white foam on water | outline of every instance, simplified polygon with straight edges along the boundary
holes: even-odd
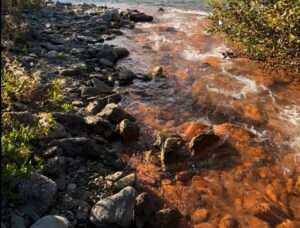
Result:
[[[201,53],[200,51],[193,47],[189,46],[187,46],[183,51],[181,56],[186,60],[190,61],[194,61],[196,62],[204,60],[209,57],[212,57],[223,58],[222,52],[223,52],[228,49],[224,46],[220,46],[215,48],[213,48],[209,51],[204,53]]]
[[[283,107],[279,114],[279,118],[283,120],[287,121],[293,125],[299,127],[300,129],[300,106],[296,105],[288,105],[284,107]]]
[[[227,90],[222,88],[218,88],[207,85],[207,90],[213,92],[217,93],[240,100],[243,99],[248,98],[246,97],[250,94],[257,94],[263,87],[258,86],[256,82],[256,81],[250,79],[242,75],[236,75],[231,73],[226,70],[224,66],[222,68],[222,74],[232,79],[237,82],[240,86],[240,88],[235,90]]]
[[[229,72],[223,67],[222,69],[222,73],[244,85],[240,92],[239,93],[242,97],[246,97],[248,95],[246,94],[254,93],[258,93],[259,89],[258,90],[258,86],[255,80],[252,80],[248,78],[241,75],[235,75]]]
[[[203,16],[205,17],[209,15],[209,13],[203,11],[197,10],[184,10],[176,8],[169,8],[170,11],[173,12],[177,13],[186,14],[196,15]]]
[[[148,38],[150,38],[148,39],[154,42],[153,46],[153,50],[158,51],[159,51],[161,46],[163,46],[161,45],[170,41],[163,35],[159,35],[158,33],[152,33],[151,36],[150,34]]]

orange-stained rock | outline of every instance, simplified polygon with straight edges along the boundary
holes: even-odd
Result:
[[[178,173],[177,173],[175,177],[176,182],[177,181],[181,181],[179,182],[185,183],[191,180],[193,175],[193,173],[189,171],[182,171]]]
[[[272,185],[270,184],[269,183],[266,187],[265,192],[266,190],[266,193],[271,200],[276,202],[278,199],[278,194],[280,193],[276,192],[276,191]]]
[[[194,224],[193,228],[215,228],[212,224],[208,223],[203,223],[195,225]]]
[[[186,141],[189,141],[194,137],[207,130],[208,130],[209,126],[206,125],[202,123],[194,121],[195,122],[187,122],[179,126],[179,130],[181,133],[183,137]]]
[[[300,176],[298,176],[295,184],[295,190],[299,195],[300,193]]]
[[[205,193],[210,192],[209,187],[210,183],[202,177],[200,176],[194,176],[192,179],[192,185],[193,189],[194,189],[199,192],[203,192]]]
[[[213,133],[214,132],[207,132],[194,137],[193,137],[189,144],[189,148],[191,152],[192,156],[198,156],[201,158],[206,159],[210,157],[208,156],[211,156],[213,152],[213,149],[220,145],[221,138]]]
[[[230,215],[225,215],[220,221],[218,227],[221,228],[238,228],[239,226],[239,224],[237,220],[235,219]]]
[[[242,110],[242,114],[245,119],[249,119],[250,121],[259,122],[263,122],[263,118],[261,113],[257,105],[253,104],[244,104],[240,107]]]
[[[205,58],[203,61],[203,63],[205,63],[217,68],[220,67],[220,66],[222,62],[223,61],[219,58],[217,57],[213,57],[212,56]]]
[[[252,217],[247,218],[247,221],[246,219],[249,228],[270,228],[269,224],[266,222],[254,216],[250,216]]]
[[[266,203],[258,203],[253,210],[253,214],[257,217],[267,222],[271,225],[276,225],[289,218],[289,215],[287,214],[277,205]]]
[[[199,209],[198,209],[194,212],[193,213],[191,217],[191,220],[193,224],[198,224],[202,222],[203,222],[208,219],[209,213],[207,209],[203,208]]]
[[[183,185],[181,182],[176,182],[175,184],[167,183],[162,183],[161,190],[162,195],[161,195],[164,199],[164,200],[170,204],[175,206],[180,212],[183,215],[188,215],[192,213],[197,208],[202,205],[203,205],[204,202],[203,202],[201,193],[200,193],[195,190],[190,188],[190,186]]]
[[[280,224],[275,227],[278,228],[296,228],[300,226],[300,223],[296,224],[296,223],[288,219],[284,221]]]

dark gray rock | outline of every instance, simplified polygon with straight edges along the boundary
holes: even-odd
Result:
[[[139,127],[136,123],[131,121],[127,119],[123,119],[118,126],[118,132],[122,137],[124,142],[127,143],[134,141],[137,141],[139,137],[140,131]]]
[[[154,216],[157,209],[154,202],[149,193],[145,192],[140,194],[136,197],[135,214],[135,220],[136,226],[137,228],[141,228],[145,227],[145,224],[149,224]]]
[[[102,118],[98,116],[86,116],[85,119],[86,123],[91,129],[92,130],[98,134],[99,134],[106,138],[110,137],[113,133],[113,126],[109,121]]]
[[[99,113],[97,115],[104,118],[109,120],[111,122],[115,124],[120,123],[122,120],[127,119],[131,121],[135,121],[135,118],[133,117],[129,114],[123,110],[117,105],[113,103],[109,104],[107,104],[103,110]]]
[[[175,209],[167,208],[156,212],[156,214],[154,218],[152,219],[150,227],[157,228],[174,227],[178,227],[180,220],[180,213]]]
[[[76,113],[64,112],[53,112],[52,114],[55,120],[60,123],[67,128],[72,129],[77,128],[83,130],[85,126],[85,122],[83,117]]]
[[[117,94],[113,94],[107,97],[107,101],[108,105],[109,103],[113,103],[117,104],[122,100],[122,96],[120,94],[116,93]]]
[[[101,93],[111,93],[113,88],[104,81],[102,80],[100,80],[96,78],[92,78],[90,81],[91,84],[96,88],[104,92]]]
[[[119,47],[115,47],[114,50],[115,53],[118,59],[124,58],[129,56],[130,53],[129,52],[126,48]]]
[[[49,176],[53,176],[55,177],[59,176],[63,171],[64,173],[65,165],[65,158],[62,156],[56,156],[54,157],[49,159],[45,162],[44,167],[44,173]]]
[[[63,151],[64,155],[73,157],[74,156],[95,157],[95,158],[100,157],[108,151],[104,145],[97,144],[95,140],[89,138],[83,137],[73,137],[71,138],[67,138],[63,139],[55,140],[50,143],[51,146],[59,146]]]
[[[104,21],[109,23],[113,21],[118,22],[120,19],[120,14],[118,10],[116,9],[112,9],[110,10],[106,10],[102,16],[102,17]]]
[[[134,21],[135,22],[151,22],[153,21],[153,17],[145,14],[136,10],[132,10],[128,11],[128,12],[130,20]]]
[[[59,52],[64,51],[64,45],[54,45],[54,44],[47,42],[43,42],[45,43],[41,43],[41,47],[47,49],[45,50],[51,51],[53,50]]]
[[[96,114],[100,112],[106,105],[107,103],[106,99],[98,99],[98,100],[90,102],[85,109],[86,112],[90,114]]]
[[[26,222],[24,218],[14,213],[11,216],[11,228],[26,228]]]
[[[69,222],[67,218],[61,216],[55,215],[49,215],[43,217],[34,223],[30,228],[72,228],[72,226],[70,222]]]
[[[81,74],[83,74],[87,72],[87,65],[84,63],[77,63],[79,64],[74,64],[69,67],[70,68],[63,69],[60,73],[61,75],[66,76],[81,76]]]
[[[117,225],[125,228],[129,227],[134,218],[134,211],[136,192],[134,188],[129,186],[125,188],[118,193],[109,197],[103,199],[97,202],[93,207],[91,211],[90,217],[90,221],[98,227],[101,228],[109,227],[111,225]]]
[[[81,92],[81,96],[84,97],[94,97],[99,95],[103,95],[112,93],[113,88],[108,85],[104,82],[100,83],[98,83],[97,86],[86,86],[82,87]],[[99,80],[98,80],[98,81],[102,82]]]
[[[23,201],[25,205],[30,205],[34,208],[35,212],[41,215],[41,214],[45,213],[48,209],[54,202],[57,190],[57,188],[56,183],[52,180],[40,174],[34,173],[28,177],[24,179],[22,179],[18,185],[18,191],[22,200]]]
[[[76,217],[79,222],[86,222],[84,221],[88,220],[91,208],[89,204],[86,202],[81,200],[77,203],[76,216]]]
[[[51,147],[47,149],[42,153],[42,157],[47,158],[45,159],[50,158],[58,155],[62,155],[63,152],[62,149],[56,146],[52,147]]]
[[[119,69],[119,73],[118,80],[120,85],[126,85],[131,84],[136,77],[136,75],[130,70],[126,68],[123,67]]]

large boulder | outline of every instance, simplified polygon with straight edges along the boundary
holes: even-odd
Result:
[[[136,194],[136,190],[131,186],[125,188],[118,193],[109,197],[103,199],[97,202],[93,207],[91,211],[90,217],[90,221],[98,228],[104,228],[116,225],[125,228],[129,227],[134,218],[134,210]]]
[[[37,173],[32,173],[29,177],[22,179],[18,185],[18,191],[22,200],[24,203],[24,205],[28,205],[33,208],[35,212],[41,215],[46,212],[53,203],[54,203],[57,191],[57,186],[55,182],[47,177]]]
[[[75,156],[92,157],[96,157],[94,158],[100,157],[107,152],[107,148],[104,145],[96,143],[96,141],[92,139],[84,137],[69,137],[71,138],[66,138],[52,141],[49,146],[58,146],[63,150],[63,154],[66,156],[71,156],[71,157]]]
[[[34,223],[30,228],[72,228],[72,226],[70,222],[64,217],[56,215],[49,215],[43,217]]]
[[[134,120],[136,119],[129,114],[123,110],[117,105],[113,103],[109,103],[111,104],[107,104],[103,110],[99,113],[97,115],[104,118],[109,120],[111,122],[115,124],[117,124],[121,122],[122,120],[127,119],[132,121],[136,121]]]

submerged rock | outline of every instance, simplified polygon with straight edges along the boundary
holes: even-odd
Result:
[[[235,219],[230,215],[227,215],[225,216],[220,220],[219,225],[218,227],[221,228],[238,228],[239,226],[239,224],[237,220]]]
[[[158,66],[154,68],[150,73],[150,75],[154,78],[158,78],[165,77],[163,72],[163,68],[160,66]]]
[[[182,147],[183,147],[184,143],[183,138],[182,140],[181,136],[174,134],[169,134],[161,133],[157,135],[157,138],[155,144],[157,146],[160,148],[160,158],[162,166],[162,167],[164,170],[166,169],[169,162],[170,162],[180,155],[179,152]]]
[[[125,228],[129,227],[134,218],[134,207],[135,203],[136,191],[134,188],[129,186],[125,188],[118,193],[109,197],[103,199],[97,202],[92,208],[90,216],[90,220],[96,227],[103,228],[115,225]]]
[[[199,156],[203,158],[208,158],[210,155],[211,149],[219,145],[221,140],[219,136],[215,135],[213,132],[209,131],[209,132],[201,134],[197,136],[193,137],[189,144],[189,148],[191,152],[192,156]]]

